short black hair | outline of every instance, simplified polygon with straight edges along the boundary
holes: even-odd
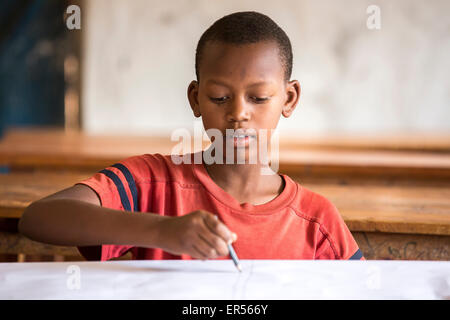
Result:
[[[266,15],[252,11],[244,11],[230,14],[223,17],[212,24],[202,35],[197,45],[195,60],[195,68],[197,80],[199,82],[199,67],[204,53],[204,49],[207,42],[220,42],[239,45],[254,43],[265,41],[273,41],[278,45],[280,57],[285,73],[285,80],[289,81],[292,71],[293,57],[291,44],[289,39],[285,32],[270,18]]]

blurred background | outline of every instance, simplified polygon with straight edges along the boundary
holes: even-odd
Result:
[[[346,0],[338,2],[330,0],[311,1],[305,0],[259,1],[243,0],[211,1],[193,0],[163,1],[141,0],[125,1],[113,0],[77,1],[35,0],[4,0],[0,7],[1,17],[0,58],[1,78],[0,87],[1,127],[36,125],[77,126],[90,133],[168,134],[178,127],[192,128],[194,119],[186,97],[187,85],[195,78],[194,67],[195,48],[201,35],[214,21],[227,14],[238,11],[252,10],[267,14],[283,28],[290,38],[294,54],[293,79],[298,79],[303,87],[300,103],[292,118],[280,120],[279,132],[311,133],[366,134],[450,132],[450,61],[450,21],[446,16],[450,8],[450,2],[445,0],[422,1],[418,0],[377,1]],[[66,25],[66,9],[71,4],[77,4],[81,12],[81,29],[69,30]],[[369,29],[366,22],[372,15],[367,9],[371,4],[380,8],[380,29]]]
[[[450,1],[446,0],[340,0],[280,0],[276,1],[234,0],[221,1],[191,0],[162,1],[150,0],[121,1],[117,0],[1,0],[0,9],[0,261],[82,260],[76,248],[52,246],[32,241],[17,233],[17,224],[25,208],[32,202],[63,189],[126,157],[146,153],[171,153],[170,135],[176,129],[184,128],[192,132],[196,123],[187,99],[187,85],[195,78],[194,61],[197,42],[204,31],[220,17],[238,11],[257,11],[268,15],[286,32],[292,42],[294,58],[292,78],[300,81],[302,88],[300,102],[292,117],[279,122],[280,144],[279,170],[309,189],[323,195],[335,204],[367,259],[450,260],[450,18]]]

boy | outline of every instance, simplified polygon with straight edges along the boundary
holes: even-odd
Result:
[[[82,254],[88,259],[106,260],[119,257],[130,251],[135,259],[226,259],[228,254],[227,243],[232,242],[239,259],[364,259],[355,241],[336,208],[325,198],[306,189],[284,174],[260,174],[264,164],[238,164],[204,163],[202,151],[201,164],[195,162],[175,164],[170,155],[148,154],[128,158],[67,189],[33,203],[25,211],[19,225],[20,232],[35,240],[60,245],[78,246]],[[246,161],[251,155],[249,145],[258,138],[261,131],[275,129],[281,115],[289,117],[297,105],[300,93],[300,86],[297,80],[289,81],[292,68],[292,51],[289,39],[282,29],[267,16],[254,12],[238,12],[219,19],[200,38],[196,53],[196,81],[192,81],[188,88],[188,98],[195,117],[201,117],[206,130],[215,129],[223,134],[223,145],[230,141],[233,149],[244,151]],[[226,158],[229,149],[214,149],[214,154]],[[237,130],[237,134],[228,135],[230,129]],[[192,160],[197,156],[190,154]]]

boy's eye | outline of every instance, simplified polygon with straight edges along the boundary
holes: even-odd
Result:
[[[252,97],[252,99],[258,103],[261,103],[269,100],[269,98],[267,97]]]
[[[216,103],[224,103],[228,97],[224,96],[226,97],[220,97],[216,98],[214,97],[210,97],[210,100]]]
[[[210,100],[215,103],[220,104],[226,102],[226,100],[230,97],[225,96],[223,97],[210,97]],[[269,100],[271,98],[267,97],[258,97],[254,96],[250,98],[255,101],[257,103],[263,103]]]

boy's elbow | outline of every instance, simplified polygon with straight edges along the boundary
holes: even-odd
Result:
[[[36,206],[37,202],[33,202],[25,209],[19,221],[18,225],[18,229],[19,233],[25,236],[29,237],[33,234],[33,230],[34,228],[37,224],[33,222],[35,214],[36,214]]]

